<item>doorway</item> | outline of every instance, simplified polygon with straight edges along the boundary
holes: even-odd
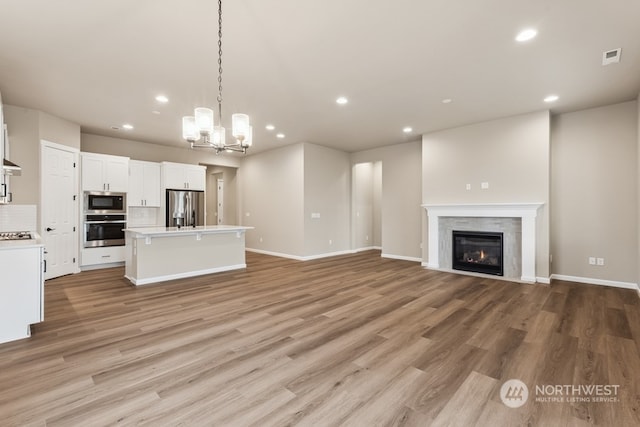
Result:
[[[382,161],[360,163],[353,165],[352,174],[352,246],[354,250],[382,249]]]

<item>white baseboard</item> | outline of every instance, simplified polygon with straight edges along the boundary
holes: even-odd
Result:
[[[114,263],[95,264],[89,265],[85,265],[80,267],[80,271],[88,271],[92,270],[109,268],[120,267],[125,265],[125,262],[112,262]]]
[[[551,282],[551,278],[549,277],[536,277],[536,282],[539,283],[546,284],[550,284]]]
[[[342,255],[353,254],[358,251],[352,250],[340,251],[320,254],[308,256],[300,256],[282,253],[251,248],[246,248],[246,251],[257,253],[284,258],[291,259],[299,261],[306,261],[324,258]]]
[[[621,288],[630,289],[640,291],[640,289],[637,283],[616,281],[607,280],[581,277],[564,275],[552,274],[551,279],[575,282],[589,284]]]
[[[124,277],[128,279],[131,283],[137,286],[185,278],[228,271],[246,268],[246,264],[233,265],[213,268],[196,271],[178,273],[162,276],[157,276],[149,278],[138,279],[125,275]]]
[[[412,257],[397,255],[381,253],[381,257],[384,258],[400,260],[416,262],[422,262],[422,258],[418,257]]]

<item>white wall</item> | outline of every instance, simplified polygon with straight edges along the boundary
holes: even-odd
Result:
[[[304,257],[304,144],[296,144],[244,157],[238,172],[238,181],[240,198],[239,207],[242,225],[255,227],[254,231],[249,229],[246,234],[246,248],[298,257]]]
[[[304,152],[304,256],[313,256],[350,250],[350,226],[349,222],[350,188],[351,183],[349,154],[339,150],[328,148],[313,144],[304,143]],[[312,218],[312,214],[320,214],[320,218]]]
[[[422,155],[423,185],[423,200],[425,204],[543,202],[544,206],[538,211],[536,273],[538,277],[549,278],[549,222],[550,120],[548,111],[540,111],[441,131],[423,135]],[[481,182],[489,183],[489,189],[481,189]],[[466,190],[466,184],[471,184],[471,190]]]
[[[383,256],[387,256],[417,260],[421,259],[421,202],[422,198],[421,185],[421,141],[414,141],[350,154],[352,165],[370,162],[380,162],[382,170],[381,175],[382,186],[381,197],[381,243]]]
[[[552,249],[553,259],[552,270],[554,274],[583,278],[636,283],[638,278],[638,115],[637,101],[623,103],[554,116],[552,123]],[[588,265],[588,257],[599,257],[605,260],[605,266]]]

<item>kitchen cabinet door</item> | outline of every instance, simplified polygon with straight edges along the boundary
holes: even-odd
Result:
[[[162,169],[163,189],[174,189],[205,190],[205,184],[206,168],[202,166],[167,162],[162,162]]]
[[[112,157],[111,156],[105,159],[106,165],[104,169],[105,173],[105,181],[107,184],[107,190],[113,192],[127,192],[128,188],[128,181],[129,173],[128,166],[129,160],[128,158]]]
[[[206,172],[206,168],[199,166],[189,166],[185,169],[185,179],[190,190],[205,190]]]
[[[137,161],[131,160],[129,167],[130,171],[129,184],[129,189],[127,197],[128,206],[147,207],[160,207],[160,164],[151,162]]]
[[[82,154],[82,173],[81,177],[82,181],[82,189],[85,191],[106,191],[105,183],[103,178],[105,174],[104,169],[106,166],[104,161],[99,157]]]
[[[81,153],[82,159],[82,190],[87,191],[128,192],[128,187],[129,167],[128,169],[129,158],[125,157],[88,153]]]

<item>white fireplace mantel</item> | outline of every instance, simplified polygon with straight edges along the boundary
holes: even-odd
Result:
[[[428,244],[429,258],[427,264],[427,268],[440,269],[439,258],[439,222],[441,217],[498,217],[521,218],[522,228],[522,242],[521,261],[522,271],[521,280],[525,282],[536,282],[536,218],[538,210],[545,203],[496,203],[492,204],[425,204],[421,206],[426,209],[428,217]]]

